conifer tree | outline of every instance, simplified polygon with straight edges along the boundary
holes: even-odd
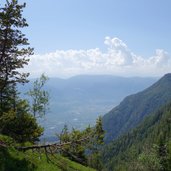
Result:
[[[26,83],[29,73],[22,73],[21,70],[24,66],[28,64],[29,60],[28,57],[33,54],[33,49],[28,46],[29,45],[28,40],[22,32],[22,28],[27,27],[28,25],[25,18],[24,19],[22,15],[23,9],[26,5],[26,4],[19,5],[17,0],[7,0],[3,8],[0,1],[0,124],[0,134],[6,135],[12,137],[15,141],[20,142],[24,142],[28,141],[33,142],[37,141],[43,132],[43,127],[39,126],[36,119],[30,114],[28,102],[19,98],[17,89],[16,87],[17,83]]]
[[[24,3],[23,5],[19,5],[17,0],[6,0],[6,4],[2,8],[0,3],[0,110],[1,115],[3,111],[2,107],[6,106],[6,102],[8,102],[9,98],[9,94],[8,90],[13,91],[12,95],[17,94],[16,89],[16,83],[23,83],[27,82],[28,73],[22,73],[18,70],[24,67],[24,65],[27,65],[29,60],[26,58],[32,54],[33,54],[33,49],[27,46],[29,45],[28,40],[22,32],[21,29],[28,26],[26,19],[22,17],[23,8],[27,5]],[[10,97],[10,99],[12,98],[14,102],[15,101],[15,97]],[[15,107],[15,105],[12,106]]]

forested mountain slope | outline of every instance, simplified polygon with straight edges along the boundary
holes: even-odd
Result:
[[[110,141],[127,132],[132,128],[136,127],[143,119],[144,117],[149,115],[151,112],[155,111],[161,107],[161,106],[167,104],[170,100],[171,102],[171,74],[167,74],[150,87],[139,93],[126,97],[118,106],[113,109],[103,117],[103,125],[106,132],[106,142],[110,142]]]
[[[163,107],[156,112],[145,118],[138,127],[134,129],[128,133],[120,137],[116,140],[106,145],[102,153],[104,166],[105,170],[118,171],[123,170],[127,171],[140,170],[140,171],[155,170],[155,171],[160,170],[171,171],[171,102],[167,106]]]

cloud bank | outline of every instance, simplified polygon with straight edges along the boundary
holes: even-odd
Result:
[[[141,56],[134,54],[123,41],[118,38],[105,37],[104,43],[107,47],[106,52],[102,52],[99,48],[84,50],[75,50],[71,49],[66,51],[62,50],[57,50],[57,51],[41,55],[31,55],[29,65],[24,69],[31,74],[31,77],[36,77],[40,76],[40,74],[44,73],[50,77],[70,77],[75,75],[86,74],[107,74],[125,76],[160,76],[166,73],[171,72],[171,58],[167,52],[162,49],[157,49],[154,55],[148,58],[144,58]]]

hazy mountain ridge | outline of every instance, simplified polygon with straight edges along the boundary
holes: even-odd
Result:
[[[129,96],[124,99],[118,106],[114,108],[108,113],[103,117],[103,122],[104,128],[106,132],[106,141],[108,142],[127,132],[132,128],[136,127],[143,119],[144,117],[157,110],[163,105],[167,104],[171,99],[171,74],[167,74],[155,83],[150,87],[141,92]]]

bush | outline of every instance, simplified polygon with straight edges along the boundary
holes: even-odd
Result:
[[[0,129],[0,133],[4,135],[6,135],[12,137],[15,141],[19,143],[23,143],[29,141],[29,142],[33,142],[37,141],[42,134],[43,133],[43,129],[42,127],[38,125],[35,118],[30,114],[26,112],[20,113],[20,114],[15,111],[12,110],[8,112],[3,114],[0,118],[0,124],[1,122]]]

